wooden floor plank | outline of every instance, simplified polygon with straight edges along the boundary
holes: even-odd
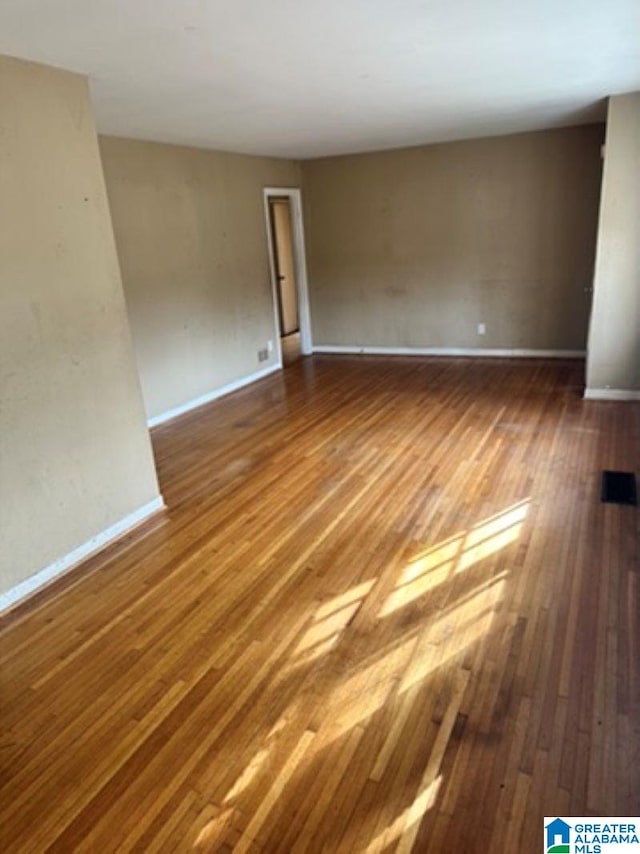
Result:
[[[640,810],[640,600],[637,508],[599,503],[600,470],[634,470],[640,455],[640,404],[586,402],[581,398],[583,365],[580,361],[316,357],[294,361],[284,372],[153,430],[152,437],[167,510],[0,620],[0,846],[3,851],[431,851],[540,850],[544,814],[637,814]]]

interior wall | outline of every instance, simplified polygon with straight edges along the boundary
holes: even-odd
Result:
[[[300,168],[292,162],[108,137],[101,137],[100,145],[138,365],[148,419],[158,417],[227,385],[276,365],[276,331],[262,191],[264,186],[299,186]],[[258,353],[270,341],[275,343],[267,361],[259,361]]]
[[[601,124],[376,153],[323,159],[302,163],[313,344],[402,348],[472,348],[584,350],[590,305],[589,287],[592,281],[601,168],[600,149],[604,132]],[[486,323],[486,335],[478,335],[478,323]]]
[[[590,328],[587,370],[587,394],[605,390],[640,392],[640,92],[609,98],[604,167],[594,282],[594,297]]]
[[[9,58],[0,58],[0,282],[0,592],[7,591],[44,569],[158,497],[158,487],[134,361],[87,83],[80,76]]]

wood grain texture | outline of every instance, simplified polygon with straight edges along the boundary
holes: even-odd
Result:
[[[5,617],[0,624],[1,682],[0,848],[4,851],[472,852],[540,850],[544,814],[637,815],[640,811],[640,606],[637,509],[599,503],[600,470],[638,468],[640,405],[582,401],[582,363],[572,362],[314,356],[295,363],[278,375],[152,431],[166,512]]]

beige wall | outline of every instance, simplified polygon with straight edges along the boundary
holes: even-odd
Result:
[[[345,345],[399,347],[584,349],[590,297],[585,291],[592,281],[603,128],[598,125],[303,162],[303,182],[314,345]],[[477,323],[486,323],[486,336],[477,336]]]
[[[594,282],[594,300],[590,327],[587,372],[587,392],[597,390],[640,391],[640,93],[609,98],[605,157]]]
[[[134,363],[94,124],[84,77],[0,57],[0,390],[0,593],[8,590],[67,554],[157,497],[158,489]]]
[[[100,143],[133,338],[148,418],[156,417],[275,363],[275,326],[262,189],[266,185],[299,186],[299,168],[290,162],[106,137]],[[274,350],[268,362],[258,362],[257,350],[265,348],[268,340],[274,341]]]

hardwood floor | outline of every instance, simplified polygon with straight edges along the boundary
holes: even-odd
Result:
[[[1,621],[0,647],[2,657],[0,846],[4,852],[221,851],[538,852],[544,815],[638,815],[640,811],[640,605],[637,508],[599,503],[600,469],[638,469],[640,404],[583,402],[581,362],[315,357],[152,432],[167,512]]]

